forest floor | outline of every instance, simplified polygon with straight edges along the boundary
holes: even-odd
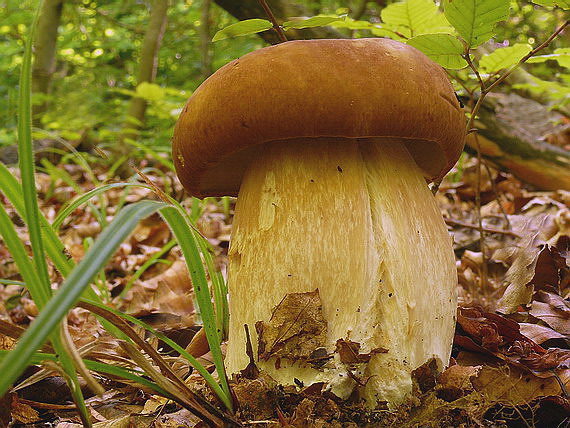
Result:
[[[408,403],[393,411],[381,407],[369,411],[356,400],[343,402],[319,385],[306,387],[280,387],[263,375],[232,383],[239,409],[236,418],[246,426],[322,427],[374,426],[557,427],[570,426],[570,300],[570,191],[535,192],[509,174],[493,172],[490,178],[483,168],[479,192],[474,159],[467,158],[457,182],[445,180],[436,196],[453,237],[459,280],[459,310],[451,365],[439,375],[429,363],[415,371],[415,395]],[[200,329],[196,313],[191,282],[177,245],[169,250],[134,281],[132,276],[173,238],[169,229],[157,214],[140,223],[134,234],[119,249],[96,284],[110,306],[147,322],[185,348]],[[205,426],[188,410],[137,385],[100,377],[105,393],[97,396],[85,390],[89,410],[96,426],[123,427]],[[0,426],[77,426],[81,423],[63,379],[53,374],[37,377],[38,367],[27,371],[24,386],[0,399]],[[197,227],[213,246],[218,266],[225,268],[231,228],[233,201],[228,209],[219,200],[209,199],[202,203]],[[117,362],[127,357],[90,313],[78,307],[69,313],[68,326],[77,347],[92,343],[92,352],[114,354]],[[102,228],[87,205],[75,211],[61,227],[60,235],[72,258],[80,261],[86,250],[86,241],[96,238]],[[19,284],[0,285],[0,317],[16,328],[26,327],[39,311]],[[56,176],[38,173],[37,182],[42,211],[51,222],[63,204],[79,192]],[[107,218],[112,218],[118,205],[155,197],[146,189],[131,188],[127,193],[122,189],[110,189],[104,196]],[[83,193],[95,187],[94,177],[104,182],[106,171],[96,166],[92,177],[75,164],[58,165],[70,175]],[[215,405],[220,405],[198,375],[188,373],[188,367],[177,354],[170,353],[170,362],[182,372],[191,388]],[[183,191],[171,172],[148,175],[157,186],[182,199]],[[0,241],[0,278],[22,280],[7,249]],[[27,230],[16,212],[10,212],[23,240],[27,241]],[[480,193],[483,236],[480,240],[476,204]],[[0,333],[1,349],[11,349],[15,341]],[[207,351],[199,360],[213,370]],[[167,353],[164,344],[154,341],[154,347]],[[52,269],[53,286],[61,279]]]

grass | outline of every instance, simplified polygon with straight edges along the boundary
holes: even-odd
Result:
[[[0,163],[0,191],[24,220],[30,237],[30,249],[25,246],[12,222],[4,205],[0,204],[0,233],[19,271],[23,281],[0,280],[4,284],[24,284],[39,309],[39,314],[18,341],[14,350],[0,353],[0,396],[6,393],[29,365],[49,362],[48,366],[62,373],[68,384],[84,425],[91,426],[90,416],[79,384],[78,371],[84,379],[93,371],[135,382],[179,403],[209,421],[223,420],[225,415],[192,395],[184,381],[173,375],[167,363],[132,332],[131,323],[143,327],[178,351],[203,377],[228,410],[232,411],[232,400],[224,368],[220,345],[227,322],[226,288],[223,278],[215,271],[207,243],[196,231],[191,218],[179,203],[172,199],[163,202],[141,201],[121,207],[111,222],[106,223],[105,206],[93,207],[103,229],[99,237],[91,243],[82,260],[77,264],[71,259],[58,235],[61,226],[77,208],[97,197],[101,203],[103,193],[116,187],[148,186],[138,183],[123,183],[103,184],[66,204],[51,225],[40,211],[36,190],[34,154],[32,144],[31,111],[31,42],[34,37],[40,6],[27,39],[21,74],[18,107],[18,131],[20,183],[5,165]],[[93,281],[105,282],[101,273],[119,246],[131,233],[141,220],[158,212],[171,228],[174,238],[136,273],[137,278],[153,263],[177,243],[181,249],[191,276],[200,313],[219,379],[217,380],[189,354],[178,345],[138,320],[104,306],[92,287]],[[109,364],[81,358],[65,328],[67,312],[78,304],[95,313],[109,332],[114,335],[139,368],[129,370]],[[48,273],[48,259],[64,278],[56,293],[52,292],[51,279]],[[47,173],[76,187],[71,178],[52,164],[44,162]],[[212,281],[216,312],[213,305],[203,261],[207,264]],[[145,355],[150,356],[162,370],[159,374],[147,361]],[[48,340],[56,354],[40,353]],[[158,156],[159,160],[168,168],[172,164]],[[100,392],[94,379],[92,389]]]

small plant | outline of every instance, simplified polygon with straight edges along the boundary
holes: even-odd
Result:
[[[91,426],[90,417],[80,387],[78,373],[85,379],[94,393],[102,393],[103,389],[89,372],[97,372],[139,384],[177,402],[213,425],[232,421],[231,417],[196,396],[154,348],[141,339],[129,322],[147,330],[180,353],[197,372],[201,374],[228,411],[232,411],[232,402],[224,368],[220,346],[227,316],[224,281],[220,274],[215,272],[208,245],[195,229],[193,222],[180,204],[154,187],[138,183],[121,183],[103,184],[72,201],[63,208],[51,225],[38,208],[31,127],[31,42],[34,36],[38,14],[28,36],[21,73],[18,112],[18,130],[21,182],[0,162],[0,191],[15,209],[27,225],[30,236],[31,256],[18,235],[4,205],[0,203],[0,232],[23,278],[23,283],[41,312],[36,319],[19,339],[14,351],[0,351],[0,395],[5,394],[29,364],[37,364],[61,372],[68,384],[84,425]],[[219,379],[215,379],[195,358],[171,340],[137,319],[104,306],[99,296],[90,286],[119,246],[133,230],[139,221],[158,211],[171,228],[174,237],[162,251],[166,251],[177,242],[181,249],[189,269],[204,326]],[[83,259],[77,264],[71,259],[57,234],[60,226],[75,209],[113,187],[143,186],[157,192],[163,201],[142,201],[124,206],[104,228],[100,236],[91,243]],[[134,362],[131,367],[125,368],[81,357],[81,350],[76,349],[65,326],[67,312],[77,304],[97,315],[107,330],[117,338],[121,346]],[[59,289],[52,293],[51,280],[48,274],[48,259],[63,278]],[[203,260],[209,268],[214,287],[214,294],[217,311],[213,307]],[[39,352],[48,340],[56,353]],[[57,168],[46,162],[43,167],[55,175]],[[149,363],[148,358],[158,367],[159,372]],[[66,181],[73,180],[67,176],[61,176]],[[97,215],[103,222],[105,214]]]

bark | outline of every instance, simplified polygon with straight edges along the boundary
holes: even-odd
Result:
[[[214,0],[216,4],[224,9],[239,20],[242,20],[255,18],[268,19],[268,18],[258,0],[245,0],[241,1],[229,0]],[[279,23],[289,20],[295,17],[306,17],[314,15],[301,4],[278,0],[268,1],[268,4]],[[289,40],[302,39],[337,38],[347,38],[348,36],[330,27],[318,27],[301,30],[287,30],[286,35]],[[265,41],[271,44],[275,44],[279,42],[277,34],[273,31],[265,31],[259,34]]]
[[[492,94],[487,97],[479,114],[480,118],[476,124],[482,156],[500,169],[511,172],[517,177],[541,190],[570,189],[570,152],[561,147],[546,142],[554,135],[567,131],[568,125],[561,125],[563,116],[558,113],[548,111],[547,107],[535,101],[513,94]],[[467,140],[468,148],[476,149],[475,137],[471,134]]]
[[[156,76],[159,50],[165,30],[169,0],[153,0],[151,8],[151,13],[149,23],[144,38],[141,51],[137,84],[145,82],[153,82]],[[127,122],[121,138],[122,143],[118,147],[120,154],[128,154],[131,149],[123,142],[127,138],[135,139],[137,134],[136,130],[141,127],[144,122],[145,114],[147,103],[143,98],[133,97],[129,106]]]
[[[45,0],[42,7],[38,23],[36,39],[34,41],[34,51],[35,55],[32,73],[32,90],[34,94],[49,94],[52,78],[56,65],[56,49],[58,30],[60,24],[63,5],[63,0]],[[33,124],[37,127],[41,127],[41,120],[48,107],[48,104],[45,100],[41,102],[33,105]]]

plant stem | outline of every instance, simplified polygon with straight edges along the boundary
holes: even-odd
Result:
[[[273,13],[267,4],[266,0],[259,0],[260,3],[270,20],[273,24],[273,28],[277,33],[281,42],[285,42],[288,40],[287,39],[284,32],[282,28],[278,23]]]

